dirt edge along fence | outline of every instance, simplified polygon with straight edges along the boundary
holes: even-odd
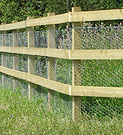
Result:
[[[28,17],[26,21],[18,22],[15,21],[11,24],[4,24],[0,25],[0,31],[2,31],[1,38],[1,44],[0,48],[1,56],[1,62],[0,71],[2,74],[2,86],[4,89],[5,85],[5,75],[13,76],[13,88],[16,89],[18,84],[17,83],[17,79],[22,79],[28,81],[28,90],[29,98],[30,100],[34,92],[34,84],[36,84],[48,88],[48,101],[49,111],[52,107],[51,103],[53,91],[61,93],[72,96],[73,100],[72,101],[72,115],[73,121],[77,121],[81,116],[81,96],[104,97],[110,97],[123,98],[123,89],[122,85],[117,87],[111,86],[113,87],[89,85],[89,82],[86,86],[82,85],[81,78],[82,80],[82,74],[81,76],[82,69],[85,70],[84,68],[81,68],[81,65],[86,66],[88,65],[84,63],[84,61],[95,60],[123,60],[123,45],[114,47],[101,48],[95,49],[95,47],[91,46],[89,50],[84,48],[88,48],[89,44],[91,45],[91,39],[86,40],[87,44],[83,47],[81,47],[83,43],[81,37],[81,22],[91,21],[112,20],[123,20],[123,9],[102,10],[98,11],[81,11],[81,7],[73,7],[71,12],[65,14],[55,15],[55,13],[48,13],[46,17],[39,18],[33,19],[32,17]],[[70,73],[71,71],[71,77],[69,77],[70,83],[57,82],[56,77],[56,70],[55,72],[57,58],[62,59],[69,60],[72,67]],[[72,23],[72,27],[68,33],[66,40],[64,40],[64,45],[66,44],[68,45],[60,47],[60,44],[62,44],[62,40],[58,39],[58,45],[56,48],[56,39],[55,24],[60,24],[63,23]],[[47,67],[47,77],[43,77],[35,75],[35,69],[34,56],[43,56],[47,57],[47,64],[45,64]],[[47,45],[40,48],[36,48],[35,45],[36,40],[35,35],[39,33],[34,32],[34,26],[40,26],[42,25],[46,25],[49,27],[40,42],[45,42]],[[26,60],[28,64],[27,68],[25,70],[19,69],[18,62],[18,55],[23,55],[28,55],[28,58]],[[17,30],[23,28],[27,28],[27,32],[24,37],[24,42],[20,44],[18,40],[18,35]],[[12,53],[12,68],[8,68],[6,64],[6,57],[7,53]],[[10,38],[6,38],[6,31],[10,31],[8,30],[12,30],[12,34],[10,34],[12,40],[6,46],[6,43]],[[101,45],[101,38],[99,43]],[[48,36],[46,38],[45,34]]]

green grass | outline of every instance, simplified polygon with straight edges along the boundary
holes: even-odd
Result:
[[[6,90],[1,90],[0,88],[0,134],[3,135],[8,135],[6,134],[13,135],[32,135],[30,134],[39,135],[81,135],[122,135],[123,133],[123,125],[122,120],[123,122],[123,117],[120,118],[122,119],[117,119],[116,117],[112,118],[107,118],[108,120],[107,121],[99,120],[95,118],[84,118],[77,123],[74,123],[69,117],[64,119],[65,118],[59,117],[60,113],[53,113],[55,112],[50,113],[43,104],[43,100],[39,98],[29,101],[27,97],[22,96],[22,94],[20,91]],[[67,112],[67,107],[66,110]]]

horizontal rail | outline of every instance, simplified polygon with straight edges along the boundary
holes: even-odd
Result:
[[[118,59],[123,59],[123,49],[108,49],[104,50],[94,49],[96,50],[92,49],[94,50],[71,50],[70,52],[71,56],[69,57],[73,60],[75,59],[79,59],[79,60],[81,59],[85,60],[90,59],[98,59],[96,60],[103,59],[109,60]]]
[[[101,97],[110,97],[123,98],[123,87],[102,87],[88,86],[73,86],[71,91],[71,95],[78,96],[86,96]]]
[[[0,25],[0,31],[3,31],[17,29],[26,28],[26,24],[25,21],[23,21],[19,22],[10,24],[6,24]]]
[[[63,14],[51,16],[39,18],[34,19],[26,20],[26,27],[38,26],[43,25],[47,25],[60,24],[69,22],[69,13],[64,13],[66,14]]]
[[[79,60],[96,59],[105,59],[109,60],[118,59],[123,59],[123,49],[114,49],[100,50],[96,49],[90,50],[68,50],[62,49],[46,48],[41,48],[25,47],[12,47],[4,46],[0,46],[0,52],[13,53],[18,54],[35,55],[51,57],[58,58],[74,60]]]
[[[80,22],[91,21],[95,21],[110,20],[118,20],[123,19],[123,9],[113,9],[111,10],[105,10],[91,11],[77,12],[71,13],[71,22]]]
[[[123,87],[104,87],[88,86],[73,86],[61,83],[47,79],[34,75],[24,72],[19,71],[12,69],[7,68],[2,66],[0,66],[0,72],[1,72],[8,75],[21,79],[28,81],[32,83],[37,84],[42,86],[53,90],[67,95],[74,96],[89,96],[106,97],[112,97],[123,98]]]
[[[114,9],[110,10],[105,10],[89,11],[75,12],[71,12],[63,14],[51,16],[38,18],[34,19],[32,19],[24,21],[11,24],[6,24],[0,25],[0,31],[10,30],[24,28],[35,26],[47,25],[58,24],[66,23],[71,22],[78,22],[93,21],[110,20],[116,20],[123,19],[123,9]]]
[[[19,71],[12,69],[7,68],[2,66],[0,66],[0,72],[1,72],[8,75],[15,77],[19,79],[22,79],[38,85],[40,85],[44,87],[48,88],[61,93],[66,94],[68,95],[69,85],[61,83],[47,79],[34,75],[24,72]]]
[[[12,47],[0,46],[0,52],[12,53],[19,54],[33,55],[44,56],[52,57],[56,58],[60,58],[69,59],[68,52],[68,50],[60,49],[45,48],[40,48],[26,47]]]

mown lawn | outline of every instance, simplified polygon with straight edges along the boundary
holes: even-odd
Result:
[[[43,105],[43,101],[38,98],[39,99],[34,99],[30,101],[29,101],[27,97],[22,96],[22,93],[18,91],[8,90],[1,90],[0,88],[0,134],[3,135],[33,135],[31,134],[38,135],[122,135],[123,133],[123,117],[121,117],[121,119],[114,118],[110,118],[106,121],[99,121],[99,120],[95,118],[89,119],[84,119],[80,121],[77,123],[72,122],[71,118],[65,119],[59,119],[61,118],[57,116],[61,114],[57,114],[51,113],[45,109]]]

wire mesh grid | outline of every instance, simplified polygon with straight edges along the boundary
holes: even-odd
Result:
[[[46,110],[47,110],[48,106],[48,89],[44,87],[37,85],[35,85],[35,95],[34,95],[36,98],[37,99],[41,100],[40,99],[43,101],[43,105]]]
[[[81,85],[88,86],[94,86],[117,87],[123,87],[123,60],[82,60],[80,66],[79,63],[75,69],[81,71],[81,80],[75,80],[76,82],[80,81]],[[108,27],[86,28],[73,28],[75,29],[75,41],[79,48],[80,49],[123,49],[123,37],[122,33],[123,31],[122,27]],[[113,122],[114,118],[116,123],[120,120],[123,120],[123,100],[114,98],[102,98],[86,97],[82,97],[82,101],[75,104],[77,108],[81,106],[81,120],[83,121],[88,120],[88,122],[93,120],[99,124],[103,121],[106,122],[109,120]],[[63,94],[55,93],[52,99],[51,106],[52,104],[52,110],[56,116],[57,114],[64,122],[68,118],[72,118],[72,97]],[[67,84],[72,84],[72,61],[60,59],[55,59],[55,68],[51,74],[56,77],[54,79],[55,81]],[[52,45],[52,48],[63,49],[72,49],[72,29],[66,29],[62,30],[54,30],[55,36],[55,41],[53,40],[54,45]],[[48,78],[48,57],[34,56],[35,75],[40,76],[44,78]],[[34,46],[37,47],[48,48],[48,31],[41,32],[34,32]],[[18,67],[18,71],[28,72],[28,55],[17,55]],[[45,107],[48,108],[48,90],[40,86],[36,86],[35,88],[40,96],[38,98],[42,98]],[[27,47],[28,43],[27,36],[28,36],[27,31],[23,33],[16,33],[17,40],[18,46],[23,47]],[[18,80],[18,88],[22,90],[25,94],[28,94],[28,82],[22,80]],[[6,60],[6,67],[11,68],[13,63],[12,54],[7,53],[5,60]],[[6,39],[9,41],[5,43],[8,46],[12,46],[13,38],[12,34],[6,34]],[[6,86],[12,86],[12,77],[6,75]],[[2,44],[2,37],[0,34],[0,44]],[[79,41],[76,36],[79,32]],[[92,125],[88,124],[90,130]],[[0,78],[2,78],[2,73],[0,74]],[[2,79],[0,82],[2,85]],[[49,38],[52,39],[54,37]],[[78,113],[80,112],[75,112]],[[102,126],[104,125],[99,125]]]
[[[123,60],[82,60],[81,63],[81,65],[78,65],[81,70],[81,85],[88,86],[97,86],[114,87],[123,87]],[[77,79],[76,81],[78,81]]]
[[[17,79],[18,86],[17,89],[21,91],[23,96],[28,96],[28,82],[24,80],[20,79]]]
[[[54,92],[52,96],[51,103],[51,110],[54,114],[55,115],[56,115],[58,119],[61,119],[61,123],[63,121],[64,122],[69,119],[69,120],[72,119],[72,97],[70,97],[70,96],[55,92]]]
[[[47,57],[35,56],[35,62],[34,60],[35,67],[34,65],[35,69],[35,75],[45,78],[47,78],[47,69],[48,71],[47,66]]]
[[[13,66],[13,54],[9,53],[6,53],[5,60],[4,58],[5,62],[4,60],[5,65],[7,68],[11,68],[12,70]]]
[[[18,70],[24,72],[28,72],[28,56],[26,55],[20,55],[22,54],[18,55],[17,60]]]
[[[34,47],[48,48],[47,47],[47,31],[35,31],[34,34]],[[29,32],[32,33],[34,32]]]
[[[78,105],[76,106],[81,106],[81,111],[82,119],[90,119],[92,118],[100,120],[108,121],[107,117],[108,118],[114,118],[114,117],[118,119],[123,119],[123,101],[122,99],[112,98],[108,98],[92,97],[84,97],[83,96],[81,104],[80,102],[75,103]]]
[[[28,36],[27,32],[22,32],[24,33],[14,33],[14,38],[16,38],[17,44],[16,42],[17,45],[15,46],[23,47],[27,47],[28,45]]]
[[[13,88],[13,84],[12,86],[13,82],[12,84],[13,80],[12,76],[11,76],[4,74],[3,73],[4,81],[4,85],[5,83],[4,88],[5,89],[12,89]],[[2,77],[2,76],[1,75],[1,77]],[[3,84],[2,85],[3,87]]]
[[[85,27],[81,28],[77,27],[79,28],[74,28],[75,32],[75,38],[74,39],[76,43],[76,45],[78,48],[79,49],[123,49],[123,27]],[[78,36],[79,34],[79,38],[77,37],[76,36]]]
[[[69,29],[57,30],[55,30],[55,48],[60,49],[71,49],[72,47],[72,30],[70,27]]]
[[[75,38],[74,39],[76,43],[76,47],[78,44],[78,49],[122,49],[123,47],[123,27],[119,26],[120,27],[86,27],[76,28],[70,29],[72,28],[60,30],[38,31],[32,32],[34,33],[34,46],[37,47],[47,48],[48,47],[48,43],[47,39],[49,38],[51,43],[51,48],[64,49],[72,49],[72,30],[75,30],[75,35],[74,33]],[[28,32],[22,32],[24,33],[14,33],[14,37],[16,37],[18,46],[22,47],[26,47],[28,46]],[[13,44],[13,34],[11,33],[9,34],[4,34],[4,38],[6,42],[5,41],[5,46],[12,46]],[[2,46],[2,34],[0,34],[0,43]],[[49,31],[51,34],[47,35]],[[78,37],[75,37],[79,35],[79,39]],[[53,33],[54,36],[52,36],[52,33]],[[33,33],[31,32],[29,32],[31,34]],[[55,40],[54,39],[55,36]]]
[[[9,34],[4,34],[5,47],[6,46],[13,46],[13,34],[11,33]]]
[[[71,60],[57,59],[56,60],[55,69],[56,67],[55,76],[56,78],[54,79],[58,82],[60,82],[66,84],[70,84],[71,86],[72,82],[72,61]]]

